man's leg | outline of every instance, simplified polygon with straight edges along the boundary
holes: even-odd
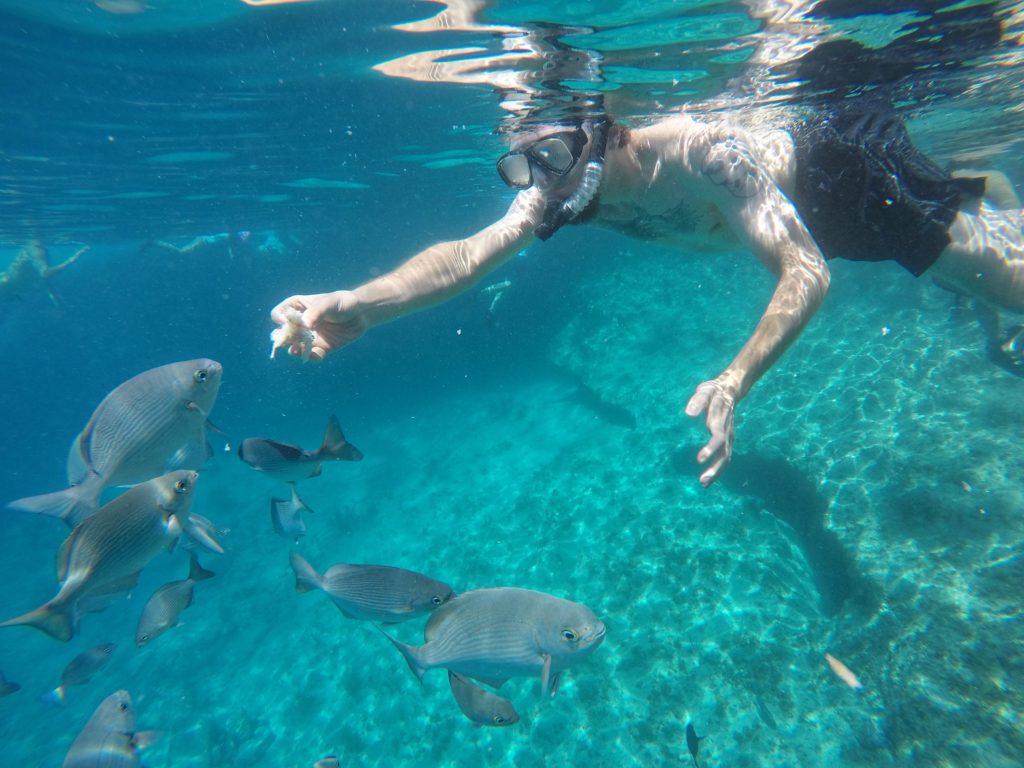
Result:
[[[1024,210],[998,211],[984,207],[977,215],[960,212],[949,229],[950,241],[928,273],[940,282],[998,308],[1024,314]]]

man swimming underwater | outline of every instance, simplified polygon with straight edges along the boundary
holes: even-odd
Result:
[[[1024,221],[1021,210],[996,210],[984,202],[985,177],[954,179],[918,152],[895,112],[852,104],[807,118],[786,127],[743,126],[738,120],[679,114],[641,128],[627,128],[602,116],[580,119],[576,125],[539,127],[512,137],[511,149],[497,161],[504,182],[520,191],[502,219],[465,239],[434,244],[388,273],[351,290],[288,297],[271,311],[274,322],[287,327],[298,316],[315,337],[295,335],[288,351],[318,360],[362,336],[371,327],[439,303],[469,288],[537,239],[548,240],[563,224],[574,222],[604,227],[688,253],[747,249],[778,278],[774,293],[755,330],[723,373],[697,386],[684,411],[691,417],[703,416],[710,438],[697,454],[703,486],[711,485],[729,463],[733,445],[735,406],[798,336],[824,299],[830,283],[826,259],[894,260],[916,275],[927,273],[948,287],[1004,309],[1024,313]]]
[[[20,297],[28,290],[34,287],[42,287],[54,303],[58,304],[58,299],[51,286],[50,279],[76,262],[89,248],[88,246],[81,248],[63,262],[55,265],[50,264],[48,251],[40,239],[34,238],[19,251],[6,270],[0,273],[0,299],[7,297]]]

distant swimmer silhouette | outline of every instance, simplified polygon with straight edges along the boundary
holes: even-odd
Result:
[[[21,298],[29,291],[41,287],[55,304],[59,301],[49,281],[55,275],[63,271],[76,262],[83,254],[89,250],[89,246],[82,247],[71,256],[59,264],[51,265],[47,249],[39,238],[34,238],[21,249],[7,268],[0,275],[0,299]]]

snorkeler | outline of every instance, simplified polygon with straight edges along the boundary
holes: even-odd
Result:
[[[38,238],[34,238],[20,250],[6,270],[0,273],[0,298],[21,296],[25,290],[33,286],[42,286],[55,304],[59,302],[49,282],[50,278],[66,269],[78,260],[90,247],[82,247],[66,260],[56,265],[50,265],[47,249]]]
[[[826,259],[894,260],[916,275],[927,274],[986,303],[1017,312],[1024,312],[1024,219],[1021,211],[1000,211],[984,203],[984,178],[952,178],[918,152],[896,113],[849,104],[784,128],[744,127],[738,121],[678,115],[641,128],[628,128],[602,116],[587,117],[570,126],[539,126],[511,137],[511,149],[497,161],[503,182],[520,191],[501,220],[464,239],[434,244],[388,273],[350,290],[288,297],[271,311],[274,322],[283,325],[296,311],[315,336],[311,342],[296,339],[289,352],[320,359],[362,336],[368,328],[442,302],[469,288],[536,239],[547,240],[568,222],[594,224],[692,253],[747,249],[778,278],[774,294],[750,338],[723,372],[697,386],[684,411],[691,417],[703,415],[710,438],[696,456],[705,467],[699,481],[708,487],[728,464],[733,447],[735,407],[801,332],[825,298],[830,278]]]

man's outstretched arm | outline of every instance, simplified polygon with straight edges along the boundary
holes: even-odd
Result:
[[[294,329],[294,334],[282,343],[293,355],[307,355],[317,360],[358,338],[369,328],[410,313],[436,305],[466,290],[533,241],[533,230],[542,217],[544,201],[540,191],[531,188],[518,194],[508,212],[498,221],[468,238],[438,243],[417,254],[393,270],[352,290],[342,290],[329,293],[289,297],[272,310],[272,320],[286,330]],[[315,332],[315,338],[302,337],[302,329]]]
[[[710,485],[729,462],[734,438],[733,419],[735,406],[797,337],[821,304],[829,287],[829,271],[820,251],[792,204],[756,162],[741,139],[730,135],[714,142],[700,158],[700,172],[718,188],[719,206],[740,238],[779,279],[772,298],[751,336],[727,368],[717,378],[700,384],[686,407],[686,414],[693,417],[705,412],[710,439],[698,453],[698,462],[708,465],[699,479],[704,486]]]

